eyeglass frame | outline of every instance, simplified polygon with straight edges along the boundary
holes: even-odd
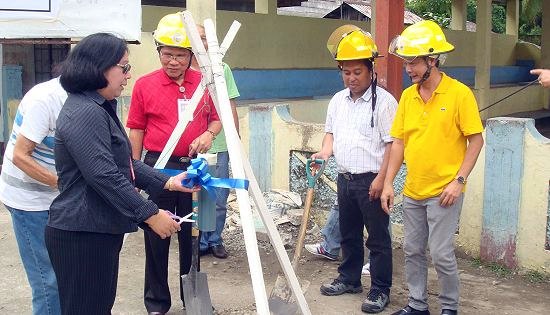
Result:
[[[132,67],[130,63],[127,63],[123,65],[119,64],[116,64],[116,66],[120,66],[118,67],[122,68],[122,72],[123,74],[127,74],[131,69],[131,67]]]
[[[161,59],[165,59],[164,60],[169,62],[173,60],[180,63],[189,60],[192,56],[192,54],[187,55],[189,56],[178,55],[174,55],[172,54],[159,51],[159,55]]]

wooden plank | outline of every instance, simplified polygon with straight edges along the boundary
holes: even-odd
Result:
[[[208,85],[211,95],[215,96],[214,100],[223,124],[225,133],[232,169],[233,176],[237,178],[245,178],[245,174],[242,162],[242,157],[238,149],[240,142],[237,132],[235,128],[225,81],[222,61],[214,25],[212,20],[208,19],[204,21],[205,31],[209,48],[208,53],[211,63],[214,82],[214,86]],[[269,314],[269,310],[258,247],[249,196],[247,191],[238,189],[236,192],[242,224],[243,231],[254,295],[258,314]]]

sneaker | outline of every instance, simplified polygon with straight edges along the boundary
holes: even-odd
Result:
[[[305,245],[305,249],[309,252],[314,255],[323,257],[330,260],[334,261],[338,259],[338,255],[334,255],[329,253],[322,247],[320,243],[316,243],[318,244],[307,244]]]
[[[221,259],[224,259],[228,257],[228,254],[224,246],[225,245],[215,245],[211,247],[210,250],[214,257]]]
[[[368,263],[364,265],[362,269],[362,275],[369,276],[370,276],[370,263]]]
[[[361,307],[361,311],[368,313],[377,313],[382,312],[389,303],[389,296],[381,291],[377,289],[371,289],[368,294],[367,299],[366,298]]]
[[[338,279],[336,279],[330,284],[323,284],[320,288],[321,293],[324,295],[331,296],[340,295],[346,293],[361,293],[363,290],[361,285],[355,286],[343,283],[343,282]]]
[[[391,314],[392,315],[430,315],[430,314],[429,310],[425,310],[421,311],[422,310],[417,310],[407,305],[407,306],[400,310]]]

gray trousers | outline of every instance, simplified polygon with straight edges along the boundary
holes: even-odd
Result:
[[[446,208],[439,206],[439,197],[430,198],[422,200],[415,200],[404,196],[403,207],[404,229],[404,244],[406,279],[409,291],[409,306],[419,310],[428,310],[427,295],[427,282],[428,268],[426,250],[428,245],[434,267],[437,273],[440,289],[439,299],[443,309],[458,310],[459,300],[459,281],[456,258],[454,251],[454,236],[457,226],[463,201],[463,193],[452,206]]]

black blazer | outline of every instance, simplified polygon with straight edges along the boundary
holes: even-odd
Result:
[[[135,190],[135,186],[150,192],[162,190],[169,176],[151,168],[140,161],[131,159],[131,147],[127,136],[115,112],[116,100],[108,101],[95,91],[69,95],[58,117],[54,151],[60,195],[54,200],[50,208],[48,226],[62,230],[120,234],[137,230],[137,225],[158,212],[158,208],[152,201],[146,200]]]

